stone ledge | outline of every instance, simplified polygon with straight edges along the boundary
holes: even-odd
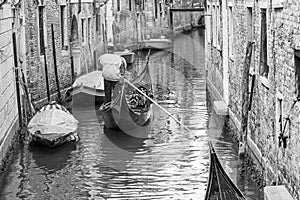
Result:
[[[279,185],[277,186],[267,186],[264,188],[264,192],[265,200],[293,200],[292,196],[290,194],[284,185]]]
[[[213,107],[217,115],[224,115],[222,116],[226,115],[224,116],[228,115],[228,108],[225,102],[223,101],[214,101],[213,103]]]

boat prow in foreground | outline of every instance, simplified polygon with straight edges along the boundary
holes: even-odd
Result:
[[[33,141],[41,144],[50,148],[55,148],[67,142],[75,142],[79,139],[77,134],[78,122],[73,116],[66,108],[60,105],[55,103],[51,103],[43,107],[30,121],[28,125],[28,130],[31,137]]]
[[[221,164],[211,143],[209,143],[210,147],[210,167],[208,184],[206,193],[205,200],[246,200],[245,196],[242,193],[226,173]]]

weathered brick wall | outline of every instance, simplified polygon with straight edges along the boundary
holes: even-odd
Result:
[[[208,58],[206,59],[208,63],[207,66],[207,78],[209,82],[209,84],[212,84],[216,89],[220,96],[223,97],[223,76],[222,45],[222,40],[223,42],[222,33],[222,17],[220,14],[220,24],[219,31],[218,35],[219,45],[215,45],[213,42],[213,38],[211,35],[211,39],[212,40],[207,43],[207,56]],[[206,19],[206,24],[210,22],[211,32],[213,35],[213,22],[216,18],[215,13],[212,12],[211,8],[208,12],[214,16],[208,17]],[[217,1],[211,0],[213,1],[207,1],[210,6],[212,9],[212,5],[219,5],[220,7],[220,13],[222,13],[221,5]]]
[[[253,11],[253,28],[254,26],[253,38],[255,42],[254,51],[254,73],[256,77],[253,96],[252,109],[249,113],[249,135],[259,149],[265,161],[261,161],[263,166],[266,184],[271,184],[277,180],[277,184],[285,184],[296,199],[300,197],[299,179],[300,171],[299,165],[300,161],[300,156],[299,152],[300,146],[299,142],[300,138],[299,133],[299,103],[296,104],[290,115],[292,125],[287,127],[286,134],[289,136],[287,148],[278,147],[278,136],[279,132],[276,132],[275,125],[280,118],[276,114],[276,93],[280,92],[283,97],[283,116],[288,115],[295,96],[295,71],[293,43],[295,34],[299,34],[300,30],[299,24],[300,2],[296,0],[285,0],[283,6],[279,8],[273,8],[269,1],[266,0],[252,1]],[[229,64],[229,83],[230,97],[229,108],[241,122],[241,88],[243,68],[247,41],[247,21],[245,9],[249,6],[251,1],[231,1],[233,6],[234,24],[234,55]],[[261,17],[261,8],[267,8],[267,44],[269,72],[267,79],[260,76]]]
[[[38,31],[39,33],[38,24],[38,8],[34,0],[29,0],[25,2],[26,43],[27,49],[26,48],[27,55],[26,59],[27,63],[27,73],[29,86],[29,90],[31,94],[34,101],[40,100],[46,97],[46,85],[45,78],[44,59],[42,55],[40,55],[39,38]],[[46,31],[45,38],[46,54],[48,71],[49,83],[51,93],[57,92],[54,71],[54,59],[52,51],[51,23],[54,27],[56,54],[58,73],[60,84],[61,89],[67,87],[71,85],[71,69],[69,56],[64,55],[62,54],[60,24],[60,10],[59,5],[54,2],[56,1],[45,1],[44,16],[44,28]]]
[[[115,3],[113,8],[114,10],[114,25],[113,30],[115,34],[115,43],[117,47],[118,50],[124,50],[126,44],[127,45],[131,45],[136,44],[137,40],[137,26],[136,19],[137,21],[136,12],[137,7],[136,9],[135,1],[130,1],[132,2],[131,7],[131,12],[129,9],[129,1],[127,0],[124,0],[120,1],[120,11],[117,10],[116,2],[113,3]]]
[[[273,41],[274,45],[270,47],[271,56],[273,56],[273,67],[275,71],[271,85],[275,86],[277,91],[281,92],[284,96],[283,101],[283,113],[285,117],[290,113],[291,124],[287,127],[286,134],[291,137],[288,140],[288,145],[286,149],[280,148],[278,153],[272,149],[273,155],[279,154],[278,167],[280,170],[282,175],[280,177],[281,181],[288,186],[294,197],[300,199],[300,156],[299,152],[300,146],[299,140],[300,140],[299,130],[300,126],[299,122],[300,118],[299,101],[292,110],[291,107],[292,103],[295,98],[295,74],[294,45],[295,35],[300,33],[300,25],[299,27],[300,19],[299,17],[300,13],[300,2],[296,0],[286,0],[284,3],[283,8],[274,10],[272,12],[274,16],[274,20],[272,28],[275,37]]]

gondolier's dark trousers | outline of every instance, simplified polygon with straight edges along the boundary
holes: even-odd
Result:
[[[105,80],[104,78],[104,83],[105,97],[105,101],[106,103],[111,102],[112,98],[112,96],[113,90],[117,82],[118,81],[113,81]]]

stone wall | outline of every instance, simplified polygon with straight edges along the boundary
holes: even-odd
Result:
[[[205,18],[205,22],[206,26],[211,28],[211,31],[206,33],[211,35],[210,40],[206,39],[207,52],[206,53],[206,62],[207,76],[208,84],[212,84],[217,91],[215,92],[219,93],[219,96],[223,97],[223,69],[222,48],[222,39],[223,41],[222,34],[222,24],[222,17],[220,14],[220,25],[221,25],[218,30],[218,37],[214,37],[215,32],[213,32],[213,26],[216,26],[216,17],[215,12],[217,12],[213,10],[213,7],[219,6],[219,12],[222,13],[221,5],[220,5],[219,1],[208,1],[208,5],[209,7],[207,11],[208,13],[213,15]],[[216,40],[220,41],[217,44]]]
[[[29,92],[31,93],[33,102],[46,98],[47,94],[46,93],[45,70],[44,58],[40,51],[40,38],[39,34],[38,11],[38,6],[34,0],[29,0],[25,2],[25,12],[26,34],[26,52],[27,72],[29,88]],[[57,92],[54,70],[54,62],[52,41],[51,28],[51,24],[53,24],[54,30],[55,45],[56,51],[56,56],[60,88],[65,88],[71,85],[72,83],[70,58],[68,54],[68,50],[63,50],[61,42],[60,9],[59,5],[54,2],[56,1],[44,1],[44,14],[43,19],[44,25],[45,47],[49,81],[50,92],[53,93]]]
[[[293,103],[296,98],[296,72],[295,55],[300,53],[297,46],[299,43],[300,25],[299,27],[300,2],[296,0],[284,0],[270,1],[266,0],[252,1],[250,0],[238,1],[229,0],[221,2],[227,4],[227,9],[232,8],[233,32],[232,48],[233,53],[230,57],[228,65],[229,67],[229,104],[228,104],[230,116],[229,124],[237,127],[236,134],[239,134],[242,108],[242,77],[247,43],[249,40],[249,30],[252,30],[252,36],[251,40],[254,41],[253,59],[252,59],[250,80],[255,77],[253,92],[252,108],[249,112],[248,135],[247,141],[249,149],[249,153],[258,165],[257,169],[259,169],[263,175],[265,184],[284,184],[288,189],[295,199],[300,199],[300,181],[300,170],[299,166],[300,162],[300,156],[299,152],[300,146],[299,124],[300,120],[300,103],[297,101],[293,107]],[[221,67],[219,69],[212,63],[217,62],[223,57],[215,53],[216,49],[207,42],[208,56],[207,61],[208,79],[221,94],[220,83],[222,86],[222,79],[218,77],[216,69],[222,71]],[[267,77],[262,74],[261,57],[263,50],[261,47],[261,31],[262,9],[266,9],[267,33],[267,63],[269,70]],[[282,134],[287,137],[287,146],[283,148],[283,142],[277,138]],[[249,16],[247,11],[252,9],[252,29],[249,29]],[[283,129],[287,116],[289,120],[283,133]],[[214,4],[210,0],[207,5]]]

